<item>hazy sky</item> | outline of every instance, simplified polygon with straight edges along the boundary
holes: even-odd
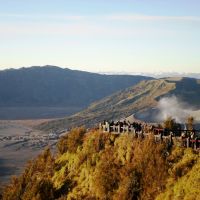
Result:
[[[172,71],[183,72],[200,72],[200,0],[70,0],[0,0],[0,69],[36,65],[45,65],[49,64],[76,69],[91,71],[142,72]]]

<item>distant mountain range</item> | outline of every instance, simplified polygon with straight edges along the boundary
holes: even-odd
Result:
[[[9,119],[47,117],[58,117],[66,115],[70,113],[76,112],[81,109],[88,106],[91,103],[115,92],[126,88],[136,84],[143,80],[150,80],[150,77],[129,75],[103,75],[81,71],[60,68],[55,66],[36,67],[38,66],[28,68],[12,69],[0,71],[0,119]]]
[[[169,72],[160,72],[156,73],[138,73],[138,75],[148,76],[156,78],[172,77],[184,77],[193,78],[200,79],[200,73],[185,73]]]
[[[174,77],[184,77],[200,79],[200,73],[186,73],[170,72],[151,72],[153,73],[148,72],[144,73],[146,72],[128,72],[124,71],[118,72],[111,71],[109,72],[99,72],[100,74],[117,75],[127,75],[125,74],[134,75],[138,75],[151,77],[155,78],[159,78]]]
[[[145,120],[152,120],[158,112],[157,108],[159,100],[165,97],[169,97],[176,96],[180,100],[191,106],[195,109],[200,109],[200,80],[195,79],[191,78],[163,78],[165,79],[151,80],[145,80],[134,86],[133,86],[109,96],[101,100],[91,104],[87,109],[69,117],[59,120],[52,121],[48,123],[42,124],[38,127],[44,130],[68,128],[84,125],[89,126],[93,126],[99,122],[106,120],[120,119],[120,118],[129,116],[133,114],[138,118]],[[169,105],[169,109],[176,109],[176,105]]]

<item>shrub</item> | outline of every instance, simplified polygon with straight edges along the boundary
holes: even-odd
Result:
[[[83,127],[79,128],[75,128],[71,130],[68,134],[60,139],[57,145],[58,151],[59,149],[60,154],[62,154],[68,151],[71,152],[75,153],[79,145],[80,146],[83,142],[83,138],[86,132],[86,129]]]

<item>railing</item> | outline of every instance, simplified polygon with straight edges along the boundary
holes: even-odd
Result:
[[[179,141],[179,145],[188,148],[200,149],[200,131],[198,130],[173,130],[158,128],[152,128],[151,132],[154,136],[156,142],[160,142],[164,141],[166,142],[170,145],[174,145],[175,141]],[[131,125],[111,125],[108,123],[104,124],[100,124],[99,129],[103,130],[105,132],[109,132],[113,134],[129,133],[132,134],[137,138],[143,138],[147,137],[151,133],[145,133],[143,128],[139,126],[135,128]],[[192,134],[192,139],[191,137]]]

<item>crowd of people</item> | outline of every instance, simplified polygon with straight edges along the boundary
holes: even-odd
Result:
[[[196,130],[180,130],[182,129],[176,130],[171,130],[166,128],[158,127],[158,126],[147,123],[134,121],[135,122],[131,122],[127,120],[124,120],[120,121],[109,121],[111,122],[104,121],[104,122],[100,124],[99,128],[105,132],[109,132],[121,134],[120,133],[132,132],[138,137],[143,137],[146,135],[144,134],[153,133],[156,137],[157,135],[160,140],[162,140],[169,137],[172,144],[172,138],[176,137],[180,139],[181,139],[182,144],[182,146],[187,147],[189,147],[200,148],[200,132]]]

